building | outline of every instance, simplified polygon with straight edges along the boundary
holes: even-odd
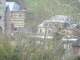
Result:
[[[6,2],[6,34],[9,35],[15,31],[17,31],[17,28],[23,28],[25,25],[25,17],[26,13],[25,15],[26,11],[27,10],[21,9],[20,8],[20,7],[17,3],[13,2]]]
[[[80,55],[80,40],[75,41],[72,45],[72,49],[73,47],[72,52],[73,50],[73,55]]]
[[[11,24],[15,26],[13,27],[16,29],[19,27],[24,27],[25,25],[25,11],[11,11]]]
[[[45,30],[47,30],[46,33],[48,35],[54,34],[52,33],[59,30],[58,29],[59,27],[62,31],[63,29],[65,33],[71,33],[69,29],[71,26],[72,22],[68,16],[61,15],[57,15],[55,16],[49,20],[46,20],[39,25],[38,26],[38,34],[43,34],[41,35],[45,34]],[[69,28],[69,26],[70,26],[70,27]]]
[[[77,17],[77,24],[80,25],[80,12]]]
[[[0,0],[0,34],[4,34],[5,32],[5,11],[6,7],[5,4],[5,0]]]

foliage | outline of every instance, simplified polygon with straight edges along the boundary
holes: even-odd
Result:
[[[23,0],[24,4],[25,4],[26,12],[26,20],[27,18],[26,22],[27,26],[30,25],[28,26],[33,26],[34,24],[34,26],[45,20],[49,19],[56,15],[66,15],[70,17],[72,19],[76,21],[77,20],[77,16],[80,11],[80,4],[79,0],[64,0],[66,1],[62,0]],[[8,0],[10,1],[14,1],[18,3],[20,3],[21,0]],[[36,20],[37,23],[35,23]],[[27,23],[30,22],[29,24]],[[33,25],[32,23],[33,21]]]
[[[74,37],[78,37],[79,40],[80,36],[80,26],[78,24],[73,30],[74,34],[73,32]]]
[[[13,51],[12,46],[9,40],[9,39],[6,38],[6,40],[4,36],[3,38],[1,35],[0,40],[0,60],[2,60],[6,59],[7,60],[11,60],[12,54]]]
[[[61,44],[59,47],[61,48],[56,48],[57,44],[57,42],[55,39],[54,41],[51,39],[45,39],[45,45],[44,43],[43,45],[44,39],[40,38],[34,37],[35,36],[29,33],[25,33],[23,32],[21,33],[17,33],[14,37],[15,39],[14,40],[16,43],[17,44],[13,47],[10,42],[10,40],[6,38],[6,40],[4,37],[0,37],[0,60],[5,60],[3,59],[8,60],[41,60],[42,54],[44,54],[43,57],[44,60],[51,60],[55,58],[56,60],[61,59],[61,58],[64,53],[62,55],[63,50]],[[41,47],[45,46],[44,47],[44,48]]]
[[[47,39],[45,40],[45,44],[43,44],[44,40],[45,39],[34,37],[34,35],[29,33],[29,34],[22,32],[23,33],[19,33],[15,36],[13,36],[17,39],[15,40],[16,42],[16,46],[14,52],[14,53],[18,53],[13,55],[13,59],[17,58],[16,59],[18,58],[20,60],[26,60],[24,59],[29,60],[42,60],[40,59],[49,60],[55,58],[56,59],[61,59],[61,58],[64,53],[63,54],[63,50],[62,43],[59,47],[61,48],[57,48],[55,47],[59,45],[57,44],[61,44],[56,40],[53,41],[52,39]],[[42,57],[43,54],[43,59]],[[44,45],[44,49],[43,47]],[[57,57],[58,55],[58,58]]]
[[[53,40],[61,40],[63,36],[63,33],[61,28],[59,27],[58,29],[57,27],[53,33]]]
[[[71,18],[76,18],[77,15],[80,11],[79,12],[80,7],[79,9],[80,4],[79,6],[79,1],[78,0],[74,1],[76,0],[64,0],[66,1],[62,0],[39,0],[41,1],[35,0],[25,0],[25,2],[27,10],[34,13],[35,17],[38,16],[40,16],[40,14],[42,17],[41,18],[45,17],[46,20],[48,16],[49,17],[50,14],[50,18],[51,17],[58,14],[68,15],[69,17],[69,14]],[[42,15],[44,15],[43,17]],[[40,17],[38,17],[38,18],[39,18]]]
[[[11,59],[12,60],[19,60],[19,54],[18,53],[14,51],[13,54],[13,55]]]
[[[80,56],[75,56],[73,60],[80,60]]]

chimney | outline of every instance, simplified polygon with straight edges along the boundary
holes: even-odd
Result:
[[[20,1],[20,5],[19,3],[20,6],[20,10],[23,10],[24,8],[24,2]]]

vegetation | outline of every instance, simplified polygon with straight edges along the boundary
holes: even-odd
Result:
[[[9,40],[4,38],[5,37],[0,36],[0,60],[5,60],[3,59],[10,60],[11,60],[11,58],[13,55],[13,50],[12,45],[11,45]]]
[[[77,56],[73,59],[76,60],[80,60],[80,56]]]
[[[76,20],[77,16],[80,11],[80,4],[79,0],[74,1],[76,0],[64,0],[66,1],[62,0],[39,0],[41,1],[35,0],[24,0],[25,2],[25,3],[27,10],[27,19],[35,22],[35,21],[39,23],[44,20],[50,19],[51,18],[56,15],[65,15],[70,16],[71,19]]]
[[[30,27],[28,26],[35,26],[40,23],[44,20],[50,19],[51,18],[56,15],[65,15],[70,16],[71,19],[75,21],[76,21],[77,16],[80,11],[80,1],[78,0],[64,0],[66,1],[62,0],[25,0],[21,1],[24,2],[26,10],[27,10],[26,13],[26,19],[27,17],[26,26]],[[15,2],[16,1],[18,3],[20,3],[21,0],[14,0]],[[14,1],[11,0],[8,1]]]
[[[65,51],[63,47],[63,41],[60,39],[64,36],[60,34],[60,31],[56,31],[58,32],[54,32],[53,39],[47,39],[46,36],[46,32],[45,35],[44,39],[40,38],[38,38],[35,36],[33,35],[35,34],[28,34],[27,32],[27,34],[24,32],[19,33],[14,36],[13,36],[15,43],[16,41],[15,46],[11,45],[11,40],[7,39],[4,37],[0,37],[0,60],[62,60],[62,57],[64,57]],[[26,23],[27,26],[33,27],[34,33],[35,31],[34,29],[36,25],[44,20],[50,19],[52,17],[56,15],[66,15],[71,17],[69,18],[76,20],[76,17],[79,12],[80,12],[79,8],[80,10],[80,2],[78,0],[74,1],[76,0],[64,0],[66,1],[62,0],[39,0],[41,1],[35,0],[26,0],[22,1],[25,2],[26,10],[27,10],[26,15],[27,20]],[[79,60],[80,58],[80,57],[76,57],[75,59],[74,57],[74,60]],[[22,0],[13,0],[16,1],[18,3]],[[72,60],[73,60],[73,59],[70,55],[70,59],[72,58]],[[10,1],[14,1],[12,0],[7,0]],[[67,60],[67,56],[66,59],[64,60]],[[77,34],[76,32],[75,34]]]
[[[41,38],[33,37],[32,38],[32,34],[27,34],[23,32],[21,33],[16,34],[13,38],[14,38],[14,41],[12,41],[4,37],[0,37],[0,60],[54,60],[52,59],[56,60],[61,59],[63,54],[64,54],[63,51],[64,53],[63,49],[64,51],[62,44],[60,44],[60,39],[59,41],[57,40],[49,39],[45,39],[45,40]],[[15,41],[16,42],[15,45],[11,44],[13,43],[10,43]]]

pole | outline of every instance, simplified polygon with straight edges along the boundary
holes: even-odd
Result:
[[[46,40],[45,42],[46,39],[47,27],[45,27],[45,31],[43,43],[42,47],[42,51],[41,60],[45,60],[42,58],[44,58],[44,54],[45,48],[45,44]]]

